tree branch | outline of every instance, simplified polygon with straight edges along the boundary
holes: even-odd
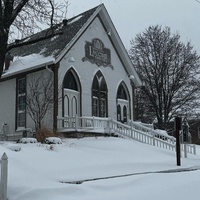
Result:
[[[12,13],[10,25],[13,23],[16,18],[23,8],[27,3],[29,0],[21,0],[20,2],[13,11]]]

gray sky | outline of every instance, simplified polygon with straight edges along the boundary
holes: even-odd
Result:
[[[69,4],[67,16],[69,18],[87,10],[102,3],[104,3],[113,22],[126,48],[129,49],[130,47],[130,40],[134,38],[137,33],[141,33],[150,25],[156,25],[169,26],[173,32],[178,32],[181,36],[181,40],[184,42],[190,41],[200,55],[200,26],[199,22],[200,16],[200,3],[198,3],[194,0],[69,0],[70,6]]]

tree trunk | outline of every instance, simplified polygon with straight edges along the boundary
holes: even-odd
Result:
[[[4,64],[4,62],[7,49],[7,44],[8,36],[5,36],[7,35],[3,33],[3,30],[1,30],[0,33],[0,79],[3,72]]]

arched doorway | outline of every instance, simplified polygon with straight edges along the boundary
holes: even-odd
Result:
[[[107,85],[105,79],[103,75],[99,70],[94,77],[92,87],[92,116],[103,117],[107,117],[108,113],[107,104],[107,93],[108,93],[107,89]]]
[[[67,117],[75,117],[76,115],[80,116],[80,94],[81,88],[79,79],[76,73],[73,69],[70,69],[66,74],[63,82],[63,86],[64,104],[64,116]]]
[[[124,82],[122,82],[119,86],[117,92],[117,120],[123,123],[127,123],[127,122],[130,117],[130,96],[127,88]]]

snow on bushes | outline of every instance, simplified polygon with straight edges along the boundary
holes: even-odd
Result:
[[[25,143],[23,144],[32,143],[37,143],[38,142],[36,138],[22,138],[17,142],[20,143]]]
[[[6,146],[7,148],[13,151],[16,151],[17,152],[21,150],[21,147],[18,145],[14,144],[10,144]]]
[[[49,137],[45,139],[44,143],[49,144],[62,144],[62,142],[60,138],[56,137]]]

